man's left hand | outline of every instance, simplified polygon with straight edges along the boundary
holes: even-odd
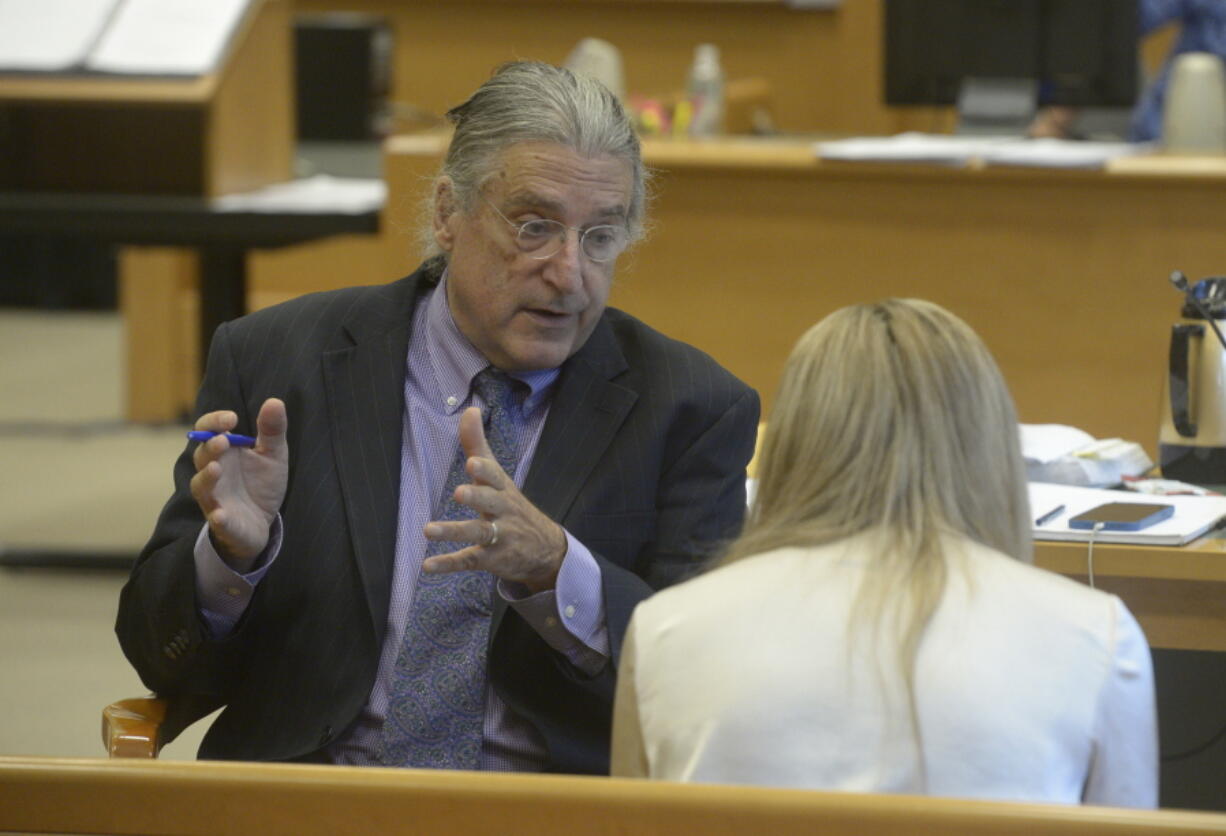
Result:
[[[467,457],[466,470],[473,482],[459,486],[455,492],[455,500],[477,512],[478,519],[459,521],[431,521],[423,529],[428,540],[475,543],[458,551],[427,558],[423,565],[425,572],[437,573],[482,569],[509,581],[524,583],[533,593],[554,588],[559,570],[567,550],[567,539],[562,527],[541,512],[525,497],[497,462],[485,439],[480,410],[471,406],[461,415],[459,436],[462,449]]]

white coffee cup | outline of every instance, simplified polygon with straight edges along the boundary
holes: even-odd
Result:
[[[1211,53],[1191,52],[1177,56],[1171,69],[1164,110],[1163,143],[1167,151],[1183,153],[1226,153],[1226,69],[1221,58]]]

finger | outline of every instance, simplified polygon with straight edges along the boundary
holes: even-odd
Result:
[[[498,516],[509,512],[510,505],[504,492],[498,487],[494,485],[474,484],[466,484],[458,487],[454,494],[455,501],[469,508],[481,515]],[[486,461],[473,459],[469,461]]]
[[[497,490],[502,490],[512,486],[513,482],[494,458],[490,457],[470,457],[466,464],[466,472],[476,482]]]
[[[424,532],[427,539],[433,541],[464,543],[471,543],[481,547],[486,544],[492,539],[493,531],[490,522],[483,520],[467,520],[443,522],[433,521],[424,526]]]
[[[216,509],[219,505],[215,495],[215,490],[221,476],[222,470],[220,464],[216,462],[210,462],[193,476],[190,482],[190,493],[206,516]]]
[[[262,405],[257,418],[257,451],[279,454],[286,447],[287,413],[284,402],[278,398],[268,398]]]
[[[480,546],[470,546],[458,551],[427,558],[422,565],[423,571],[432,574],[440,574],[459,571],[479,570],[483,568],[483,557],[485,553]]]
[[[483,457],[493,459],[494,457],[485,437],[480,409],[476,407],[470,407],[462,413],[459,428],[459,439],[466,457]]]
[[[198,418],[194,426],[194,430],[199,430],[215,432],[226,432],[232,430],[237,426],[238,418],[235,412],[228,410],[221,410],[204,414]]]
[[[197,470],[201,470],[210,462],[218,460],[231,446],[228,438],[223,434],[215,436],[207,441],[199,444],[193,454],[193,462]]]

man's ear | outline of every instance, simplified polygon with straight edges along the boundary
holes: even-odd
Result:
[[[449,177],[443,176],[437,180],[434,187],[433,210],[432,221],[434,236],[437,244],[445,252],[451,252],[455,239],[454,227],[458,213],[453,185]]]

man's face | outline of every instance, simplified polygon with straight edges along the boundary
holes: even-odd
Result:
[[[460,332],[494,365],[506,371],[528,371],[558,367],[586,342],[603,312],[610,289],[614,261],[594,262],[581,251],[578,232],[571,230],[557,253],[543,260],[521,251],[516,241],[516,230],[498,215],[493,206],[515,225],[534,219],[548,219],[582,229],[604,224],[625,225],[634,181],[629,162],[608,156],[586,157],[566,147],[550,143],[520,143],[503,152],[498,169],[468,212],[455,205],[446,179],[439,187],[435,225],[435,239],[450,255],[448,271],[448,303]]]

